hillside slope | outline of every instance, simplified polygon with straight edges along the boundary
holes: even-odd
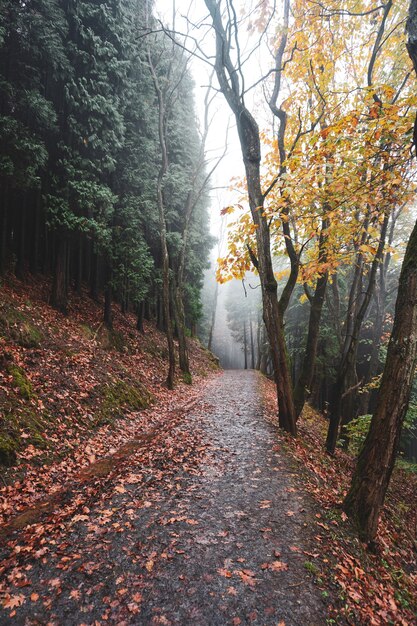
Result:
[[[194,339],[189,340],[194,386],[185,385],[178,372],[175,392],[169,392],[164,385],[167,370],[165,336],[150,323],[146,323],[144,336],[135,330],[135,317],[115,311],[114,330],[110,333],[101,322],[101,307],[89,298],[73,296],[68,316],[64,317],[47,304],[48,283],[36,281],[23,283],[12,281],[2,286],[0,293],[0,471],[2,479],[0,494],[0,519],[4,524],[12,516],[57,491],[98,460],[113,454],[128,441],[167,420],[173,407],[182,406],[193,398],[205,377],[217,369],[215,359]]]

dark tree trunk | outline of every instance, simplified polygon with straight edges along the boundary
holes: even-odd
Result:
[[[311,388],[316,360],[321,318],[328,278],[328,274],[326,271],[317,281],[316,288],[311,303],[307,340],[305,352],[301,369],[294,392],[294,398],[297,417],[299,417],[305,404],[306,399],[311,393]]]
[[[380,387],[376,409],[371,422],[370,428],[356,466],[349,491],[344,502],[344,509],[356,525],[360,538],[365,541],[373,541],[376,536],[380,512],[383,506],[391,475],[393,470],[403,422],[408,406],[415,371],[417,351],[417,221],[407,246],[400,277],[393,329],[388,347],[387,357]],[[408,39],[407,48],[417,74],[417,0],[411,0],[407,25]],[[414,129],[414,147],[417,148],[417,117]]]
[[[327,287],[328,277],[327,269],[317,280],[314,294],[311,300],[311,304],[307,340],[305,352],[301,369],[294,392],[294,399],[297,417],[299,417],[303,408],[307,396],[311,394],[311,388],[316,360],[321,317]],[[329,226],[329,219],[324,219],[321,227],[319,246],[319,263],[327,263],[326,238],[326,232]]]
[[[182,291],[177,284],[175,291],[175,304],[177,324],[179,360],[179,366],[184,375],[184,379],[188,382],[191,382],[191,377],[187,344],[185,326],[185,317],[183,300],[182,295]]]
[[[256,332],[257,355],[256,364],[256,369],[259,370],[261,369],[261,359],[262,355],[261,353],[262,349],[261,342],[262,333],[261,332],[262,328],[261,323],[261,321],[258,317]]]
[[[152,320],[151,319],[151,316],[150,303],[148,299],[147,298],[144,302],[144,319],[148,321]]]
[[[156,300],[156,309],[157,327],[161,332],[165,332],[165,322],[164,318],[163,301],[162,296],[159,289],[158,288],[158,292]]]
[[[213,306],[211,319],[209,335],[207,348],[211,351],[212,347],[213,335],[215,326],[216,314],[217,310],[218,294],[219,288],[219,284],[216,280],[214,299],[213,302]]]
[[[414,377],[417,349],[417,222],[408,244],[401,272],[393,329],[389,344],[386,362],[380,388],[376,409],[372,419],[370,429],[359,457],[350,488],[344,503],[344,509],[356,524],[361,540],[372,541],[376,536],[379,518],[394,465],[403,421],[407,410],[412,383]]]
[[[78,295],[81,295],[82,285],[83,256],[83,236],[79,232],[75,239],[75,252],[74,256],[75,260],[75,290]]]
[[[377,271],[383,255],[389,217],[387,213],[382,224],[378,248],[372,263],[366,290],[355,318],[348,325],[350,329],[350,334],[346,336],[344,351],[342,355],[332,399],[329,420],[329,426],[326,441],[326,449],[329,454],[334,454],[339,433],[340,423],[346,424],[356,417],[357,397],[358,384],[356,370],[357,351],[362,324],[372,296],[374,291]]]
[[[0,245],[0,274],[3,275],[6,269],[7,245],[8,218],[8,187],[9,186],[5,185],[1,205],[1,222]]]
[[[249,320],[250,335],[250,339],[251,357],[251,368],[255,370],[255,350],[254,339],[253,328],[252,319]]]
[[[245,169],[250,208],[253,222],[256,226],[257,257],[252,253],[251,255],[259,274],[262,291],[263,315],[270,346],[277,392],[279,425],[286,431],[296,436],[296,418],[291,379],[287,357],[283,326],[283,316],[297,277],[297,268],[292,264],[290,277],[279,304],[277,296],[277,284],[273,269],[270,244],[270,232],[268,222],[261,209],[264,205],[265,198],[261,188],[260,173],[261,151],[258,125],[242,101],[239,82],[239,73],[234,68],[230,57],[227,37],[218,3],[213,0],[204,0],[212,18],[216,36],[216,53],[215,68],[220,87],[235,117]]]
[[[191,376],[187,343],[184,305],[183,294],[183,287],[185,267],[190,224],[195,204],[192,191],[190,190],[187,195],[185,207],[185,212],[181,246],[179,253],[178,265],[174,295],[176,313],[178,337],[179,365],[185,381],[191,384]]]
[[[381,343],[381,337],[383,329],[384,316],[385,308],[383,302],[383,297],[381,293],[380,288],[377,288],[375,295],[375,314],[373,320],[373,326],[371,352],[370,351],[369,362],[363,382],[363,387],[365,388],[361,394],[359,405],[359,414],[364,415],[368,413],[371,396],[371,391],[366,388],[374,377],[377,376],[379,364],[379,354]]]
[[[57,242],[55,254],[55,266],[53,280],[51,299],[52,306],[66,315],[68,312],[67,277],[67,261],[68,257],[67,253],[68,243],[66,235],[62,234],[57,234]]]
[[[244,369],[247,370],[248,368],[248,354],[247,339],[247,335],[246,320],[244,320],[243,323],[243,337],[244,357]]]
[[[385,316],[387,296],[386,280],[391,258],[391,253],[389,249],[384,258],[383,262],[379,265],[379,279],[377,287],[375,290],[375,308],[376,312],[374,318],[373,333],[373,337],[368,369],[363,384],[365,388],[380,371],[380,356],[379,356]],[[366,390],[361,394],[359,414],[367,414],[372,396],[371,391]],[[388,240],[388,246],[391,247],[393,242],[396,224],[399,216],[402,211],[401,207],[397,212],[393,212]]]
[[[111,267],[108,266],[106,269],[106,282],[104,292],[104,299],[103,320],[105,325],[109,330],[113,329],[112,299],[112,272]]]
[[[142,334],[144,334],[144,326],[145,306],[145,302],[143,301],[138,305],[137,318],[137,322],[136,327],[138,331]]]
[[[168,388],[172,390],[174,386],[175,366],[175,351],[170,309],[170,269],[169,254],[167,244],[167,230],[165,214],[165,208],[163,192],[163,181],[169,166],[166,138],[166,106],[165,95],[160,85],[151,56],[150,50],[148,48],[148,61],[158,103],[158,128],[159,142],[161,153],[161,163],[157,179],[157,201],[159,217],[159,229],[162,263],[162,298],[166,337],[167,341],[169,364],[166,382]]]
[[[99,269],[99,259],[97,253],[92,249],[91,258],[91,264],[90,287],[90,295],[93,300],[97,302],[99,301],[98,287],[99,277],[98,279]]]
[[[26,244],[27,200],[27,194],[25,194],[24,198],[21,203],[19,214],[18,231],[17,253],[16,276],[21,280],[23,280],[25,276],[25,260]]]
[[[30,269],[32,273],[37,273],[39,269],[40,265],[40,250],[41,238],[42,216],[42,199],[41,190],[39,190],[36,195],[34,211],[33,241],[31,260],[31,265]]]

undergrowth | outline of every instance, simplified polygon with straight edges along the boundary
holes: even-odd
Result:
[[[417,547],[416,530],[417,477],[414,466],[399,459],[393,475],[379,527],[377,549],[373,551],[359,541],[342,507],[343,500],[347,492],[355,461],[355,454],[338,448],[334,459],[323,451],[328,423],[320,413],[306,405],[298,425],[299,437],[294,439],[279,432],[278,436],[281,442],[297,461],[303,486],[312,498],[316,512],[311,533],[317,546],[314,557],[304,565],[308,571],[320,572],[320,589],[334,599],[328,623],[368,624],[375,626],[399,625],[406,626],[416,623],[417,609],[417,598],[415,592],[417,581]],[[271,381],[262,379],[266,409],[270,420],[277,424],[275,387]]]

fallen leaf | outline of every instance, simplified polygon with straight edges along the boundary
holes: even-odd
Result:
[[[16,595],[12,595],[7,598],[3,603],[3,607],[5,608],[9,608],[13,609],[13,608],[21,606],[25,601],[25,596],[22,594],[18,594]]]
[[[247,570],[238,570],[236,573],[240,576],[241,580],[246,584],[252,587],[256,585],[256,579],[254,578],[254,574],[250,572]]]
[[[298,553],[301,553],[301,549],[297,546],[290,546],[290,551]]]
[[[281,571],[288,570],[288,564],[284,562],[280,561],[274,561],[269,565],[269,569],[273,570],[274,571]]]
[[[221,569],[217,569],[217,571],[220,575],[228,578],[232,577],[232,573],[228,570],[220,568]]]

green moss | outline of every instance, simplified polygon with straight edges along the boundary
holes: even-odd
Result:
[[[94,330],[88,325],[86,324],[81,324],[80,327],[81,334],[90,340],[94,338],[95,334]]]
[[[220,361],[218,357],[210,351],[204,346],[200,345],[201,348],[205,353],[209,360],[210,368],[214,370],[216,370],[220,369]]]
[[[309,561],[305,561],[304,564],[304,568],[316,577],[320,570],[319,569],[313,562]]]
[[[9,304],[4,304],[0,310],[0,332],[5,336],[15,341],[20,345],[27,348],[38,348],[44,338],[40,330],[34,325],[32,321],[20,311],[17,310]]]
[[[17,451],[30,444],[41,449],[49,448],[49,444],[45,436],[45,432],[49,425],[49,416],[44,412],[38,410],[34,401],[36,397],[30,382],[21,368],[14,364],[10,364],[6,367],[12,378],[13,388],[7,397],[2,398],[1,406],[2,412],[0,418],[0,465],[9,466],[15,464]]]
[[[0,433],[0,465],[8,467],[12,466],[16,461],[17,456],[17,452],[20,446],[18,440],[14,437],[6,433]]]
[[[111,330],[113,331],[109,331],[109,340],[111,348],[112,348],[120,352],[124,352],[126,349],[125,339],[123,333],[117,331]]]
[[[188,372],[184,372],[182,376],[183,382],[186,384],[191,385],[192,383],[192,377],[190,373]]]
[[[417,474],[417,463],[409,461],[400,457],[396,459],[396,467],[397,467],[403,470],[412,474]]]
[[[12,465],[16,459],[16,452],[20,449],[30,444],[36,447],[44,450],[48,448],[49,444],[45,437],[45,431],[48,426],[48,416],[45,414],[40,414],[34,410],[30,405],[26,407],[20,407],[14,411],[9,412],[5,414],[1,421],[0,432],[0,464],[7,465]],[[22,433],[26,436],[22,439]]]
[[[29,400],[33,397],[33,390],[32,385],[22,369],[14,364],[10,364],[8,367],[8,372],[12,375],[13,381],[13,385],[19,389],[19,393],[24,399]]]
[[[153,395],[140,382],[130,383],[120,379],[110,385],[106,385],[103,391],[103,397],[96,425],[100,425],[106,423],[111,423],[117,418],[122,416],[127,411],[137,411],[148,407],[154,400]]]
[[[20,345],[27,348],[36,348],[40,346],[43,340],[43,336],[41,332],[36,327],[29,323],[25,321],[22,325],[20,329],[20,335],[17,340]]]

